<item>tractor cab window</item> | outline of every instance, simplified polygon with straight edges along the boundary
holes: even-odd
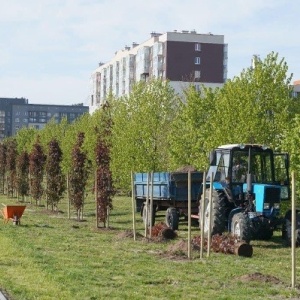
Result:
[[[244,182],[246,181],[248,161],[248,152],[242,151],[237,151],[233,152],[233,163],[231,173],[232,171],[231,177],[233,182]]]
[[[254,181],[254,182],[261,183],[268,183],[272,182],[272,171],[271,158],[271,154],[268,152],[254,152],[253,154],[252,152],[251,167],[251,174],[253,175]]]
[[[210,179],[212,172],[214,175],[213,181],[217,181],[217,182],[221,181],[225,181],[228,176],[229,164],[230,157],[228,153],[217,152],[216,155],[216,165],[212,166],[210,166],[207,177],[207,180],[211,180]]]
[[[233,152],[232,178],[233,182],[242,182],[242,183],[246,182],[247,173],[251,173],[253,182],[260,183],[268,183],[272,182],[272,170],[271,157],[271,153],[267,151],[255,151],[255,150],[251,152],[251,157],[249,161],[249,151],[237,151]]]

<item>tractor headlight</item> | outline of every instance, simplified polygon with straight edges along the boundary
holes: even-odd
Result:
[[[270,208],[270,204],[268,203],[264,203],[264,209],[269,209]]]
[[[280,207],[280,203],[274,203],[274,209],[279,209]]]

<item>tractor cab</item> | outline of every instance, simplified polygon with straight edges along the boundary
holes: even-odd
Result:
[[[232,229],[232,220],[234,215],[241,212],[253,221],[251,227],[253,228],[258,217],[270,224],[270,230],[272,233],[275,226],[271,224],[279,214],[281,200],[287,200],[290,196],[289,167],[289,158],[287,153],[274,153],[273,150],[262,145],[248,144],[233,144],[221,146],[212,151],[210,155],[210,165],[207,176],[207,182],[210,181],[211,176],[213,176],[213,189],[218,192],[218,197],[224,197],[223,204],[226,212],[225,214],[228,230]]]

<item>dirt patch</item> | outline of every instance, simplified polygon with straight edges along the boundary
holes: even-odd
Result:
[[[243,282],[258,281],[267,283],[278,284],[282,284],[282,282],[277,278],[273,276],[269,275],[265,275],[261,273],[257,272],[255,272],[255,273],[243,275],[237,279]]]
[[[44,209],[40,211],[42,213],[48,215],[57,216],[63,214],[64,214],[64,212],[60,210],[55,210],[57,211],[53,210]]]
[[[158,241],[162,241],[169,240],[177,238],[177,233],[166,225],[165,223],[161,222],[152,227],[151,233],[151,237],[157,240]]]
[[[134,237],[134,235],[133,230],[126,230],[122,232],[121,232],[117,235],[117,239],[124,239],[129,238],[133,239]],[[141,234],[137,233],[136,232],[136,237],[140,238],[144,237]]]
[[[168,249],[167,247],[167,252],[172,256],[174,255],[185,256],[187,255],[188,247],[188,242],[185,240],[182,239],[177,242],[173,244],[169,245]],[[197,247],[196,248],[194,244],[191,244],[191,250],[195,251],[198,250]]]

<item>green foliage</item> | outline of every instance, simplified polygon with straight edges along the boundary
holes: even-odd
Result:
[[[190,165],[194,166],[200,170],[206,169],[207,165],[207,157],[210,150],[215,147],[216,143],[212,122],[215,122],[216,98],[219,91],[218,89],[214,91],[208,88],[202,87],[203,91],[202,94],[196,91],[195,87],[191,85],[185,92],[185,102],[181,104],[176,120],[174,122],[168,137],[170,142],[170,149],[169,149],[172,161],[172,168],[176,169],[183,166]]]
[[[263,61],[257,59],[254,68],[249,68],[243,71],[239,77],[235,77],[232,81],[228,81],[221,90],[216,100],[217,102],[215,120],[213,133],[220,144],[229,143],[256,143],[265,144],[276,149],[280,148],[282,135],[289,121],[294,115],[293,109],[294,105],[294,101],[291,97],[290,82],[292,77],[287,75],[288,68],[286,62],[282,59],[278,61],[278,54],[270,53]]]
[[[131,94],[112,103],[112,116],[113,120],[112,133],[111,165],[114,181],[118,187],[128,189],[130,185],[130,170],[139,171],[147,171],[151,170],[156,171],[165,170],[169,168],[169,144],[167,138],[169,132],[172,126],[172,123],[178,111],[179,100],[174,91],[167,82],[163,82],[159,80],[154,80],[148,83],[142,82],[135,85]]]
[[[23,127],[17,132],[16,136],[17,146],[18,153],[22,153],[24,151],[30,152],[37,137],[37,136],[41,131],[40,132],[36,129],[33,127]]]
[[[6,160],[7,180],[7,193],[13,197],[16,187],[16,169],[17,149],[17,144],[15,139],[12,138],[7,141],[6,148],[7,152],[6,153]]]

